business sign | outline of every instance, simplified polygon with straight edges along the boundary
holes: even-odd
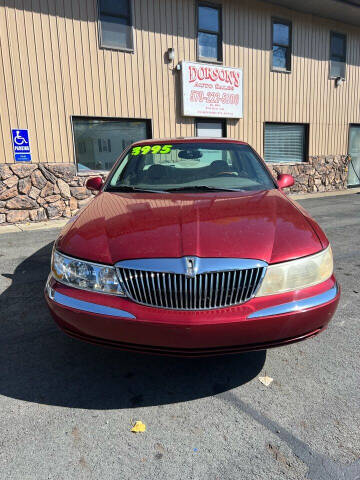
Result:
[[[30,147],[28,129],[12,129],[12,138],[15,160],[17,162],[31,162],[31,151]]]
[[[182,112],[183,116],[226,118],[243,118],[243,78],[242,69],[238,69],[207,64],[188,62],[182,62]]]

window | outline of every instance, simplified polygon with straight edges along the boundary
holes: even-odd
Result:
[[[211,120],[207,119],[196,119],[196,136],[201,137],[215,137],[217,138],[226,137],[226,122],[223,120],[219,120],[215,119]]]
[[[274,70],[285,71],[291,71],[291,23],[286,21],[273,19],[272,40],[272,67]]]
[[[339,77],[344,79],[346,70],[346,35],[338,33],[331,32],[330,37],[330,77],[335,78]]]
[[[221,8],[208,3],[200,2],[198,5],[198,59],[217,61],[222,61],[222,31]]]
[[[100,153],[105,152],[111,152],[111,141],[108,137],[108,139],[103,139],[99,138],[98,141],[98,145],[99,151]]]
[[[143,120],[111,119],[95,118],[73,117],[73,129],[75,149],[76,161],[79,171],[88,170],[110,170],[121,153],[128,145],[134,142],[151,137],[149,121]]]
[[[78,150],[79,153],[81,154],[85,154],[86,152],[86,147],[85,142],[81,141],[79,141],[77,146]]]
[[[303,124],[287,124],[265,123],[264,140],[265,161],[275,163],[292,162],[301,162],[306,161],[307,151],[308,126]]]
[[[132,20],[130,0],[99,0],[100,32],[101,37],[100,44],[104,47],[133,50],[132,27]]]

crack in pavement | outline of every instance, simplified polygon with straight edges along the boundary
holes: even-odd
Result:
[[[249,416],[276,436],[290,447],[296,457],[298,457],[308,468],[307,477],[311,480],[360,480],[360,459],[348,465],[334,461],[325,456],[315,452],[305,443],[274,421],[261,414],[248,404],[239,399],[233,392],[225,392],[217,397]]]

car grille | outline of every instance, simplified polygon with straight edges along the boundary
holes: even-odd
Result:
[[[182,310],[201,310],[227,307],[244,303],[254,296],[264,272],[264,267],[253,268],[238,270],[209,272],[198,274],[192,277],[181,274],[165,272],[156,272],[127,268],[117,268],[120,276],[126,295],[136,302],[146,305],[158,307]]]

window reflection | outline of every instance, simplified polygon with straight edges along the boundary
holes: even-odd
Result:
[[[139,120],[119,120],[79,118],[73,118],[73,127],[76,159],[78,170],[110,170],[121,153],[127,146],[136,141],[148,138],[147,132],[148,130],[146,121]]]

